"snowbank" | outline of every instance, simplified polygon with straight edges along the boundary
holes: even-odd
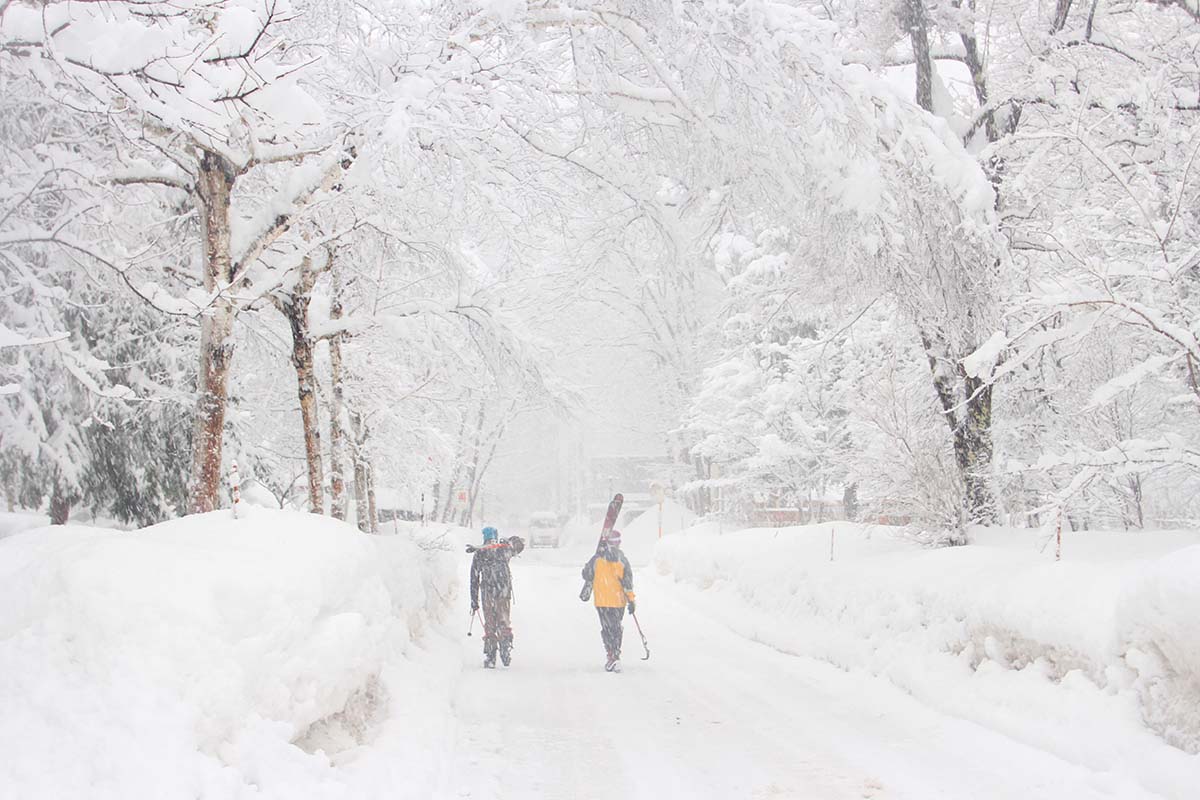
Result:
[[[928,550],[892,537],[886,528],[834,523],[789,529],[749,530],[724,536],[702,535],[693,530],[663,539],[655,555],[659,571],[700,590],[695,602],[743,634],[784,651],[885,677],[929,705],[998,730],[1074,762],[1114,773],[1115,784],[1128,779],[1168,798],[1194,797],[1200,774],[1200,646],[1200,534],[1071,534],[1059,563],[1042,538],[1024,532],[989,532],[971,547]]]
[[[46,515],[30,511],[22,511],[18,512],[0,512],[0,540],[29,530],[49,526],[49,519]]]
[[[584,516],[577,516],[570,519],[563,528],[557,550],[551,554],[539,553],[537,559],[560,564],[583,564],[595,552],[603,521],[591,520]],[[655,548],[658,542],[658,507],[654,506],[623,525],[616,526],[622,535],[622,548],[633,566],[638,567],[650,565],[654,561]],[[694,522],[696,516],[684,507],[669,499],[664,502],[662,523],[664,535],[681,531]]]
[[[381,532],[385,534],[400,533],[416,542],[424,549],[430,550],[437,549],[453,553],[461,559],[465,546],[469,544],[479,546],[482,542],[481,528],[468,528],[448,523],[429,522],[423,526],[418,522],[401,521],[397,520],[380,523]],[[501,532],[501,536],[507,536],[508,532]]]
[[[0,540],[0,782],[0,796],[36,798],[175,798],[424,796],[401,791],[436,779],[439,719],[444,721],[454,649],[436,631],[453,593],[455,561],[445,553],[421,548],[406,536],[363,536],[347,524],[308,514],[251,509],[237,522],[226,511],[176,520],[129,534],[81,527],[44,528]]]
[[[633,565],[652,564],[659,535],[659,511],[657,507],[653,507],[626,524],[622,531],[622,548]],[[695,521],[695,515],[690,510],[670,499],[664,501],[662,512],[662,536],[678,533]]]

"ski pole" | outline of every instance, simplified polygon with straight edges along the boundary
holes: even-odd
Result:
[[[641,628],[640,623],[634,613],[630,614],[634,621],[642,641],[645,651],[645,655],[641,660],[649,660],[650,656],[650,652],[647,640]]]
[[[477,615],[477,610],[473,609],[470,616],[470,623],[467,635],[470,637],[472,636],[473,624]]]

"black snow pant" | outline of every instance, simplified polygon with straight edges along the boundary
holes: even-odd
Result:
[[[503,654],[512,648],[513,634],[510,617],[511,605],[511,596],[507,593],[488,592],[484,594],[482,606],[484,626],[484,650],[486,657],[495,658],[498,644]]]
[[[623,634],[623,618],[625,611],[625,607],[603,607],[597,606],[596,609],[598,613],[601,625],[601,634],[606,651],[610,658],[619,658]]]

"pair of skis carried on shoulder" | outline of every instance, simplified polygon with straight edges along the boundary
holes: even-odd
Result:
[[[610,501],[597,545],[597,553],[614,528],[624,501],[622,493],[617,493]],[[641,638],[645,653],[642,660],[649,660],[650,654],[647,639],[642,631],[636,614],[631,614]],[[586,601],[591,598],[592,588],[592,582],[585,581],[579,596],[582,601]]]
[[[608,507],[600,536],[597,543],[596,552],[598,553],[603,543],[614,528],[624,500],[622,493],[616,493],[612,499]],[[585,601],[591,598],[592,586],[590,581],[585,581],[580,593],[580,600]]]

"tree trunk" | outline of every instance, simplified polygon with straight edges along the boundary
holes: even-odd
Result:
[[[706,485],[702,485],[698,490],[691,494],[693,510],[696,514],[702,516],[707,514],[712,510],[713,500],[712,492]],[[694,468],[697,480],[702,484],[711,477],[711,464],[699,455],[694,455],[690,459]]]
[[[482,481],[493,460],[499,444],[506,430],[508,423],[516,409],[518,400],[514,400],[496,430],[490,437],[490,445],[488,453],[473,475],[470,502],[470,513],[473,517],[474,508],[482,493]],[[483,517],[482,501],[481,506],[481,517]],[[564,504],[560,503],[560,508]]]
[[[1054,34],[1061,32],[1065,27],[1069,14],[1072,3],[1072,0],[1056,0],[1056,7],[1054,16],[1051,27],[1051,33]]]
[[[378,516],[376,498],[376,492],[375,475],[374,470],[369,460],[366,460],[364,465],[366,474],[367,481],[369,532],[373,534],[378,534]]]
[[[369,532],[370,526],[370,518],[367,487],[367,476],[365,463],[358,455],[357,448],[355,448],[354,457],[354,471],[357,526],[364,533]]]
[[[472,519],[476,500],[477,478],[479,474],[480,458],[485,423],[486,403],[480,402],[470,456],[471,460],[465,477],[464,488],[468,495],[467,504],[463,510],[463,525],[467,525]]]
[[[441,522],[453,522],[455,490],[461,476],[464,465],[462,450],[462,445],[467,426],[467,416],[465,412],[460,419],[460,426],[457,439],[459,451],[456,455],[451,474],[446,486],[446,495],[440,517]]]
[[[201,342],[189,504],[191,513],[210,512],[219,506],[224,420],[226,411],[228,378],[233,352],[234,306],[222,293],[211,304],[201,319]],[[230,219],[230,201],[235,178],[234,167],[220,155],[205,150],[200,161],[197,185],[202,214],[204,254],[203,276],[205,289],[211,293],[226,289],[232,278]]]
[[[845,486],[843,490],[843,505],[845,518],[850,521],[857,521],[858,515],[857,484],[852,483]]]
[[[967,513],[971,522],[977,524],[995,524],[997,511],[990,485],[990,471],[993,454],[992,425],[993,387],[985,381],[963,375],[964,388],[967,396],[960,431],[955,437],[956,458],[965,483]]]
[[[992,410],[992,387],[983,381],[967,376],[961,364],[962,354],[954,353],[949,344],[940,337],[936,341],[923,329],[920,333],[930,366],[933,382],[944,415],[951,431],[956,464],[964,487],[964,523],[990,524],[995,521],[995,507],[989,485],[989,474],[993,450],[991,432]],[[929,24],[923,0],[906,0],[906,25],[910,34],[916,65],[916,102],[925,110],[933,114],[932,91],[933,64],[929,46]],[[972,61],[972,78],[982,103],[986,102],[987,90],[973,37],[964,37],[964,44]],[[988,137],[996,135],[994,120],[988,119]],[[964,404],[960,410],[958,402],[960,387]]]
[[[51,525],[63,525],[67,524],[72,505],[70,494],[64,490],[60,484],[56,481],[49,503],[49,516]]]
[[[360,414],[356,412],[350,416],[354,436],[352,448],[354,471],[357,526],[364,533],[370,532],[371,517],[368,490],[367,462],[365,458],[365,433]]]
[[[347,501],[343,471],[343,453],[345,434],[342,422],[344,411],[344,383],[341,343],[343,335],[335,333],[329,340],[331,371],[330,432],[330,480],[331,498],[330,513],[335,519],[346,520]],[[330,263],[332,290],[330,317],[336,323],[342,316],[341,286],[339,272],[331,254]]]
[[[933,113],[932,92],[932,61],[929,43],[928,20],[923,0],[906,0],[904,24],[910,35],[916,70],[916,102],[928,112]]]
[[[948,345],[941,341],[935,341],[922,331],[921,340],[926,352],[942,413],[951,432],[956,465],[964,487],[964,510],[967,524],[991,524],[995,522],[996,509],[989,484],[989,474],[993,451],[991,430],[992,414],[992,386],[985,381],[967,376],[961,365],[961,359],[951,353]],[[963,397],[961,409],[955,386],[954,374],[949,371],[949,364],[954,364],[962,383]]]
[[[318,274],[312,270],[310,259],[305,258],[301,267],[301,274],[291,294],[281,304],[281,309],[289,322],[293,343],[292,361],[296,374],[306,456],[309,490],[310,512],[318,514],[324,514],[323,487],[323,469],[320,439],[313,342],[309,331],[308,312],[312,289]]]
[[[972,79],[977,101],[981,110],[986,109],[983,121],[987,141],[993,145],[1000,140],[1001,134],[994,110],[988,108],[990,100],[984,62],[980,54],[977,40],[973,31],[960,33],[960,38],[964,48],[965,62]],[[995,209],[1000,211],[1000,188],[1004,175],[1006,166],[1002,157],[997,152],[992,152],[987,159],[985,170],[995,190]],[[1057,29],[1061,29],[1070,7],[1070,0],[1058,0],[1058,14],[1062,15],[1061,23],[1056,22]],[[1019,115],[1014,109],[1011,114],[1007,126],[1010,132],[1014,129]],[[961,0],[955,0],[954,5],[957,9],[961,4]]]
[[[993,454],[993,446],[991,433],[993,392],[992,386],[984,381],[967,376],[960,363],[959,369],[964,385],[966,400],[965,424],[963,433],[962,452],[958,459],[964,474],[969,515],[976,521],[990,524],[995,522],[997,510],[987,481]],[[967,64],[981,110],[989,105],[989,93],[984,64],[973,32],[961,34]],[[1000,212],[1001,187],[1005,170],[1004,161],[996,154],[989,155],[986,171],[995,191],[994,206]],[[985,132],[988,142],[994,144],[999,141],[1001,134],[993,112],[987,111],[985,119]],[[1057,0],[1056,29],[1061,29],[1069,12],[1071,0]],[[960,446],[956,444],[956,456]]]
[[[1142,530],[1145,526],[1145,518],[1143,502],[1143,490],[1141,477],[1135,474],[1126,478],[1126,484],[1129,490],[1128,498],[1124,504],[1125,510],[1123,514],[1127,521],[1126,528],[1133,527]]]

